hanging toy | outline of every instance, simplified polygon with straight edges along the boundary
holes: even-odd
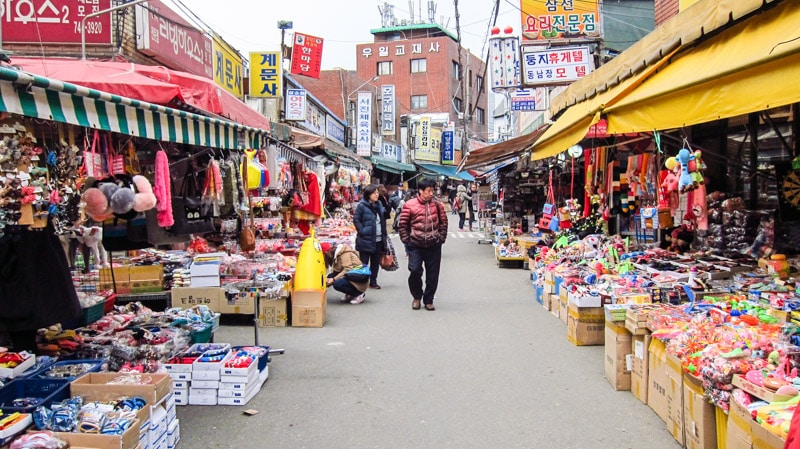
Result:
[[[689,164],[690,160],[693,160],[694,156],[689,150],[684,148],[679,151],[676,159],[680,164],[681,173],[678,182],[679,192],[684,193],[694,189],[693,179],[689,170]]]

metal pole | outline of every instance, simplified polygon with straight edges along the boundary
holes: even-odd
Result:
[[[147,1],[149,0],[135,0],[125,4],[110,8],[86,15],[81,21],[81,48],[82,60],[86,60],[86,41],[85,24],[87,19],[101,15],[118,10],[127,8]]]

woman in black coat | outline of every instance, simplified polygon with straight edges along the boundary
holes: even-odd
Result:
[[[364,190],[362,199],[357,206],[354,215],[354,224],[357,230],[356,243],[356,249],[363,264],[370,267],[371,274],[369,287],[376,289],[382,288],[377,284],[377,276],[380,268],[379,261],[385,247],[384,241],[387,237],[387,231],[385,217],[385,211],[379,200],[380,194],[376,185],[369,185]]]

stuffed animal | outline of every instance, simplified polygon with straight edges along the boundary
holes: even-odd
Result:
[[[694,160],[694,155],[689,150],[684,148],[679,151],[676,157],[677,162],[680,163],[680,167],[681,173],[678,182],[679,191],[682,193],[688,192],[694,188],[693,179],[690,173],[689,168],[690,160]]]
[[[84,212],[95,221],[102,222],[114,215],[120,216],[127,215],[132,211],[141,212],[151,209],[156,206],[156,199],[149,181],[144,176],[138,175],[131,178],[122,174],[96,181],[93,187],[87,188],[82,197],[85,204]]]
[[[86,246],[91,252],[96,266],[105,267],[109,267],[106,251],[102,244],[103,235],[101,226],[93,226],[89,227],[85,226],[81,226],[75,230],[75,239],[80,243]],[[86,262],[88,267],[88,259]]]

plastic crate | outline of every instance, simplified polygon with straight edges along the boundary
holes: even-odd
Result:
[[[213,331],[214,329],[212,324],[207,324],[206,327],[200,330],[192,330],[190,333],[190,344],[202,343],[206,343],[210,342],[213,335]]]
[[[116,299],[116,294],[112,292],[106,299],[104,303],[104,307],[103,310],[104,314],[110,313],[114,310],[114,306]]]
[[[133,302],[138,302],[156,312],[162,312],[169,308],[170,302],[170,292],[161,292],[157,293],[127,294],[117,294],[116,302],[119,306]]]
[[[45,406],[49,407],[53,402],[58,402],[69,397],[69,381],[65,379],[37,379],[27,378],[12,381],[0,390],[0,408],[5,414],[17,412],[24,413],[30,413],[39,406]],[[35,403],[25,406],[14,406],[13,401],[20,398],[36,398]]]
[[[71,381],[78,377],[90,372],[99,372],[105,360],[99,359],[85,359],[83,360],[60,361],[39,370],[30,376],[28,377],[31,379],[51,379]],[[88,365],[87,369],[81,373],[74,375],[76,376],[60,377],[52,377],[48,374],[54,369],[58,369],[58,367],[73,365],[79,365],[84,364]]]
[[[258,352],[263,352],[263,355],[259,355],[258,362],[258,370],[262,372],[267,365],[269,360],[269,356],[270,346],[235,346],[230,349],[234,352],[247,348],[257,348],[261,351]]]
[[[104,315],[105,301],[102,301],[83,309],[83,314],[81,324],[83,326],[94,323],[98,320]]]

